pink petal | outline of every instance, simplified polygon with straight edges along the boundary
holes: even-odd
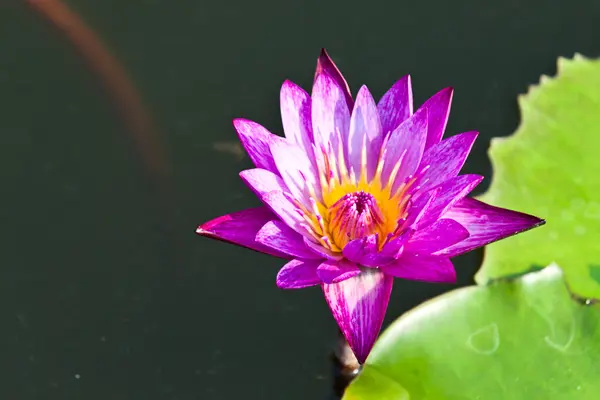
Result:
[[[237,132],[241,142],[252,162],[259,168],[265,169],[273,172],[277,172],[270,150],[270,145],[275,142],[285,142],[285,139],[269,132],[266,128],[255,122],[244,119],[234,119],[233,124]]]
[[[317,62],[317,66],[314,79],[316,80],[319,75],[325,75],[333,79],[336,84],[344,94],[348,109],[352,111],[353,105],[353,101],[349,86],[338,68],[330,57],[325,49],[323,48]]]
[[[290,258],[313,259],[322,259],[322,257],[314,252],[305,245],[303,237],[284,223],[277,220],[267,222],[256,234],[256,241],[265,246],[281,253],[291,256]]]
[[[291,142],[302,148],[304,152],[310,156],[313,152],[312,147],[313,140],[311,113],[311,99],[308,93],[302,88],[290,81],[286,80],[282,86],[280,94],[280,105],[282,122],[286,138]]]
[[[382,97],[378,103],[377,107],[381,121],[383,135],[386,135],[390,133],[413,114],[413,102],[410,75],[406,75],[396,82]]]
[[[317,270],[317,274],[323,282],[328,284],[340,282],[357,275],[361,272],[359,267],[355,264],[347,260],[333,261],[329,260],[320,264]]]
[[[348,149],[348,166],[352,168],[357,174],[361,171],[363,147],[366,146],[367,164],[367,177],[369,181],[374,176],[383,137],[376,104],[371,94],[366,86],[362,86],[359,91],[350,120],[348,141],[347,145]]]
[[[477,132],[466,132],[446,139],[434,145],[425,152],[421,161],[420,168],[428,165],[429,169],[424,174],[421,180],[423,190],[434,187],[447,180],[458,175],[465,161],[478,134]]]
[[[316,260],[300,260],[294,259],[289,262],[279,271],[276,279],[276,283],[279,288],[286,289],[298,289],[312,286],[322,283],[316,272],[321,261]]]
[[[284,192],[288,191],[286,184],[281,177],[270,171],[264,169],[257,168],[253,169],[245,170],[239,173],[241,178],[248,187],[254,191],[256,195],[260,197],[268,192],[276,190]]]
[[[286,258],[290,258],[287,254],[273,249],[262,244],[256,241],[256,235],[262,227],[270,221],[277,219],[277,216],[265,207],[259,207],[236,212],[216,218],[201,225],[197,228],[196,233],[200,235],[227,242],[251,249],[257,251],[279,257]]]
[[[314,240],[314,235],[312,229],[305,220],[303,216],[303,213],[289,196],[280,191],[273,191],[265,194],[261,197],[262,202],[270,208],[277,216],[283,222],[295,231],[306,237],[310,238]]]
[[[483,180],[483,176],[472,174],[467,174],[451,178],[435,188],[430,190],[436,192],[436,194],[423,216],[419,220],[415,227],[421,229],[431,224],[437,220],[457,202],[465,197]]]
[[[450,111],[453,92],[453,88],[448,87],[435,94],[424,103],[422,107],[426,107],[428,110],[428,128],[427,141],[425,147],[426,150],[440,142],[446,127]]]
[[[311,115],[314,139],[317,151],[325,150],[332,146],[336,151],[342,139],[342,146],[347,141],[350,118],[350,111],[346,103],[345,96],[342,90],[330,75],[322,74],[316,77],[313,88],[312,97]]]
[[[437,221],[426,228],[416,232],[414,234],[406,245],[405,251],[409,253],[427,254],[431,254],[451,246],[469,237],[469,233],[467,229],[454,220],[445,218]]]
[[[456,273],[452,264],[449,258],[442,256],[438,256],[415,254],[405,252],[400,259],[393,263],[381,268],[384,273],[400,278],[411,280],[440,283],[452,283],[456,282]]]
[[[380,331],[389,301],[393,283],[393,278],[376,269],[366,269],[361,274],[338,283],[330,284],[323,284],[323,291],[327,302],[341,330],[361,365],[366,359]]]
[[[398,126],[390,135],[385,145],[384,167],[382,173],[382,183],[387,183],[394,168],[397,162],[401,160],[400,168],[396,175],[394,186],[397,188],[407,177],[415,172],[422,158],[427,135],[427,109],[421,108],[413,115]]]
[[[280,175],[283,179],[291,195],[302,203],[306,207],[310,209],[311,205],[309,187],[313,188],[318,196],[320,196],[320,185],[317,185],[316,178],[316,174],[313,165],[302,148],[294,144],[287,142],[276,142],[271,144],[271,152]]]
[[[444,218],[450,218],[458,222],[469,231],[470,236],[466,239],[440,252],[445,255],[451,257],[467,252],[490,243],[522,232],[544,224],[545,221],[534,216],[502,208],[492,206],[471,198],[464,198],[453,206],[449,211],[444,214]]]

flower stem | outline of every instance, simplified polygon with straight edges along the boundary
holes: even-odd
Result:
[[[338,339],[332,354],[333,374],[333,384],[334,398],[341,399],[346,388],[357,375],[360,372],[361,366],[348,344],[345,338],[341,332],[339,332]]]

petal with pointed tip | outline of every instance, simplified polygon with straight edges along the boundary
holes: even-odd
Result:
[[[419,168],[429,165],[429,169],[424,174],[421,180],[423,186],[422,190],[434,187],[447,180],[458,175],[468,156],[474,142],[478,134],[477,132],[468,132],[459,134],[446,139],[434,145],[423,153],[423,157]]]
[[[291,142],[301,147],[306,154],[312,154],[312,148],[313,138],[311,116],[311,99],[309,94],[303,89],[291,81],[286,80],[283,84],[280,93],[280,101],[281,115],[284,132],[287,139]]]
[[[323,247],[320,243],[316,243],[314,238],[309,238],[305,237],[304,240],[305,244],[318,254],[322,255],[322,258],[335,261],[343,259],[343,255],[340,253],[334,252],[328,249]]]
[[[361,272],[359,267],[354,263],[343,259],[339,261],[328,260],[321,263],[317,269],[317,274],[325,284],[329,284],[343,281],[357,275]]]
[[[270,151],[270,145],[275,142],[285,141],[285,139],[270,132],[258,123],[244,119],[235,119],[233,123],[242,144],[250,158],[256,167],[268,170],[273,172],[277,172],[277,170]]]
[[[452,283],[456,282],[456,273],[452,264],[449,258],[442,256],[423,255],[410,253],[405,252],[397,261],[382,268],[384,273],[400,278],[411,280],[440,283]]]
[[[338,68],[333,61],[324,48],[320,50],[321,52],[317,62],[317,66],[315,74],[315,81],[319,75],[326,75],[332,78],[336,84],[344,94],[348,109],[351,110],[353,107],[353,101],[350,90],[349,86],[345,79]]]
[[[474,249],[544,224],[545,221],[534,216],[527,214],[493,206],[471,198],[464,198],[453,206],[449,211],[444,214],[444,218],[449,218],[458,222],[468,230],[470,236],[466,239],[440,252],[450,257],[465,253]]]
[[[435,199],[439,196],[440,188],[436,188],[421,195],[416,198],[414,202],[411,202],[408,208],[408,215],[404,224],[404,226],[409,227],[414,230],[419,226],[422,219],[427,215],[428,211],[433,207]]]
[[[259,207],[244,210],[225,215],[204,223],[197,228],[196,233],[200,235],[227,242],[251,249],[260,252],[283,258],[290,258],[287,254],[268,247],[256,241],[256,235],[262,227],[270,221],[278,219],[267,207]]]
[[[457,176],[446,181],[432,190],[436,192],[436,195],[427,209],[416,225],[416,229],[421,229],[433,223],[437,220],[457,202],[465,197],[483,180],[483,175],[467,174]]]
[[[469,237],[469,231],[457,222],[451,219],[445,218],[437,221],[426,228],[419,231],[415,232],[410,241],[406,244],[405,251],[410,253],[425,254],[431,254],[449,247]]]
[[[294,200],[283,192],[275,190],[264,194],[261,198],[262,202],[270,208],[279,218],[283,222],[295,231],[306,237],[315,239],[312,230],[303,217],[303,213],[294,202]]]
[[[273,220],[266,223],[256,234],[256,241],[261,244],[276,251],[289,255],[290,258],[311,259],[321,259],[322,257],[314,252],[309,248],[305,244],[302,236],[282,222],[277,220]]]
[[[389,301],[393,283],[393,277],[385,274],[377,269],[365,269],[358,275],[338,283],[322,285],[325,297],[335,319],[359,362],[364,363],[380,331]]]
[[[270,171],[259,168],[255,168],[253,169],[245,170],[239,173],[240,177],[249,188],[253,190],[255,194],[259,197],[271,191],[277,190],[284,192],[288,191],[286,184],[281,177]]]
[[[367,166],[367,179],[370,181],[374,174],[376,167],[383,137],[382,136],[381,125],[375,102],[367,87],[363,85],[359,91],[350,119],[349,131],[347,147],[348,149],[348,166],[354,169],[355,173],[361,171],[362,161],[363,149],[366,145]]]
[[[316,272],[319,265],[320,265],[320,261],[316,260],[302,260],[294,259],[289,262],[279,271],[276,279],[276,283],[279,288],[286,289],[298,289],[317,285],[321,283],[321,280]]]
[[[290,193],[294,198],[300,200],[305,207],[311,207],[309,186],[315,190],[317,196],[320,196],[320,185],[316,185],[316,173],[310,160],[302,149],[297,145],[287,142],[276,142],[271,144],[271,151],[276,166]]]
[[[386,135],[390,133],[413,114],[413,101],[410,75],[406,75],[396,82],[382,97],[378,102],[377,107],[381,122],[383,135]]]
[[[428,126],[427,141],[425,147],[427,149],[436,144],[439,143],[444,133],[447,123],[450,111],[453,92],[453,88],[449,87],[437,93],[426,101],[422,107],[426,107],[428,110]]]
[[[344,98],[344,94],[340,88],[330,76],[322,74],[318,76],[315,80],[312,93],[312,98],[311,115],[314,140],[318,152],[322,149],[328,149],[330,145],[336,150],[339,145],[338,140],[342,140],[342,146],[347,141],[350,118],[350,111]]]
[[[395,185],[396,189],[407,177],[415,172],[421,160],[426,140],[427,130],[427,109],[421,108],[412,116],[400,124],[390,135],[385,145],[384,167],[382,173],[382,182],[387,183],[396,164],[402,156],[400,167],[395,178]]]

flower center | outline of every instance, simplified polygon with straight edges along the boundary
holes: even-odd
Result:
[[[349,193],[343,196],[329,208],[328,212],[329,220],[329,228],[333,241],[339,248],[343,248],[349,241],[367,236],[378,231],[384,222],[384,217],[374,196],[362,190],[361,191]]]

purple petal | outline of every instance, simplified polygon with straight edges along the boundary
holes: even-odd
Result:
[[[435,222],[457,202],[465,197],[483,180],[483,176],[472,174],[465,174],[450,179],[433,189],[437,194],[426,210],[425,214],[421,217],[416,225],[416,229],[421,229]]]
[[[399,258],[406,244],[410,239],[415,232],[411,229],[407,229],[406,231],[396,238],[392,239],[385,243],[380,253],[381,258],[379,261],[378,266],[382,266],[386,265],[396,259]]]
[[[280,103],[282,122],[286,138],[291,142],[302,148],[304,152],[310,156],[312,153],[312,148],[313,138],[311,116],[311,99],[308,93],[302,88],[290,81],[286,80],[282,86],[280,94]]]
[[[405,246],[405,251],[409,253],[426,254],[431,254],[444,249],[461,241],[469,237],[469,231],[457,222],[451,219],[446,218],[437,221],[426,228],[416,232]]]
[[[344,247],[343,252],[344,257],[360,265],[368,267],[380,267],[389,264],[399,257],[405,244],[412,234],[410,229],[402,235],[387,242],[380,251],[377,244],[377,235],[373,234],[360,239],[356,239],[351,241]]]
[[[439,196],[440,188],[437,188],[420,195],[414,200],[416,201],[410,203],[408,210],[408,215],[404,224],[405,227],[408,227],[414,230],[416,227],[421,225],[420,223],[423,218],[428,214],[428,212],[434,204],[435,199]]]
[[[270,145],[275,142],[285,142],[285,139],[269,132],[266,128],[255,122],[244,119],[234,119],[233,124],[237,132],[241,142],[248,155],[256,167],[268,170],[273,172],[277,172],[277,170],[270,151]]]
[[[314,139],[318,151],[325,150],[332,146],[336,151],[340,143],[337,141],[342,140],[342,146],[347,139],[350,119],[350,111],[346,103],[343,91],[329,75],[321,74],[316,77],[312,93],[312,98],[311,115]]]
[[[410,117],[413,113],[413,102],[410,75],[406,75],[396,82],[382,97],[378,103],[377,107],[381,121],[383,135],[386,135],[396,129],[402,122]]]
[[[323,48],[317,62],[317,66],[315,74],[315,82],[319,75],[325,75],[333,79],[336,84],[343,93],[349,110],[352,110],[353,106],[353,101],[349,87],[349,86],[338,68],[330,57],[325,49]]]
[[[263,245],[255,240],[257,232],[266,224],[270,221],[278,219],[267,207],[260,207],[240,211],[225,215],[204,223],[197,228],[196,233],[200,235],[227,242],[234,244],[267,254],[288,259],[291,258],[286,254]]]
[[[405,252],[400,259],[393,263],[381,268],[384,273],[403,279],[429,282],[444,283],[452,283],[456,282],[456,273],[452,264],[449,258],[442,256],[438,256],[415,254]]]
[[[287,225],[295,231],[306,237],[314,239],[313,231],[303,217],[303,213],[289,196],[286,196],[282,191],[274,191],[264,194],[260,199]]]
[[[450,218],[458,222],[468,230],[470,235],[467,239],[452,246],[440,252],[445,255],[451,257],[467,252],[490,243],[542,225],[546,222],[534,216],[502,208],[492,206],[471,198],[464,198],[453,206],[449,211],[444,214],[444,218]]]
[[[323,247],[320,243],[316,243],[314,238],[306,238],[305,236],[304,240],[305,244],[309,247],[315,252],[325,259],[336,261],[343,259],[343,255],[340,253],[335,253],[330,250]]]
[[[376,257],[378,249],[377,246],[377,234],[372,234],[362,238],[352,240],[346,244],[346,245],[343,249],[343,253],[344,257],[358,264],[366,266],[378,266],[372,258]]]
[[[320,197],[320,185],[316,185],[316,173],[310,160],[301,148],[294,144],[287,142],[276,142],[271,145],[271,152],[278,170],[292,196],[297,199],[306,207],[311,207],[309,186],[313,188]]]
[[[384,167],[382,173],[382,183],[387,183],[396,164],[401,160],[400,168],[395,176],[396,187],[403,183],[407,177],[415,172],[421,160],[426,140],[427,130],[427,109],[421,108],[412,116],[400,124],[390,135],[388,140],[385,145]]]
[[[276,279],[276,283],[279,288],[286,289],[298,289],[313,286],[321,283],[321,280],[316,272],[321,261],[315,260],[300,260],[294,259],[289,262],[279,271]]]
[[[478,134],[477,132],[466,132],[446,139],[434,145],[425,152],[421,161],[420,168],[428,165],[429,169],[424,174],[421,180],[423,190],[434,187],[447,180],[458,175],[465,161]]]
[[[366,146],[367,166],[367,179],[370,181],[374,174],[377,166],[378,158],[381,147],[382,139],[381,125],[375,102],[367,87],[362,85],[357,96],[355,105],[350,118],[349,133],[347,146],[348,150],[348,166],[354,169],[357,175],[361,171],[363,147]]]
[[[323,291],[327,302],[341,330],[358,360],[362,364],[366,359],[380,331],[389,301],[393,283],[393,278],[376,269],[366,269],[359,275],[335,284],[323,284]]]
[[[428,128],[427,141],[425,147],[427,149],[440,142],[446,127],[450,111],[453,92],[453,88],[449,87],[437,93],[426,101],[422,107],[426,107],[428,110]]]
[[[268,192],[276,190],[284,192],[288,191],[286,184],[281,177],[270,171],[264,169],[257,168],[253,169],[245,170],[239,173],[241,178],[248,187],[254,191],[256,195],[260,197]]]
[[[328,284],[340,282],[355,276],[361,272],[359,267],[355,264],[347,260],[333,261],[329,260],[320,264],[317,270],[317,274],[324,283]]]
[[[289,255],[289,258],[314,259],[322,259],[322,257],[314,252],[305,245],[303,236],[302,236],[282,222],[277,220],[267,222],[256,234],[256,241],[265,246],[281,253]]]

